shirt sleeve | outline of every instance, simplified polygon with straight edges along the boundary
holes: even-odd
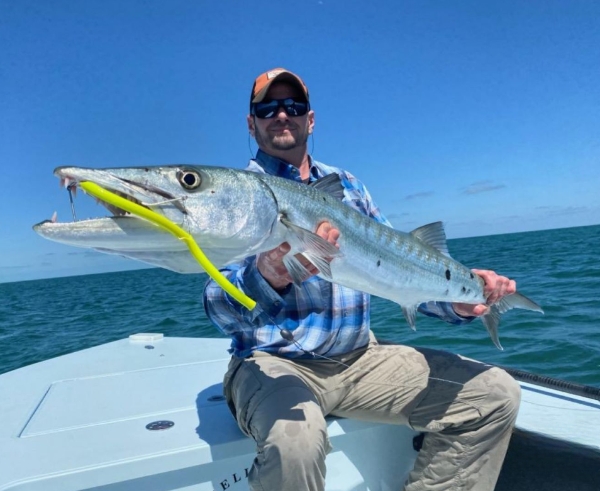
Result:
[[[430,302],[424,303],[419,306],[418,311],[430,317],[436,317],[449,323],[457,325],[466,324],[472,321],[476,317],[464,317],[457,315],[450,302],[436,302],[432,301]]]
[[[259,272],[256,265],[256,256],[252,256],[243,261],[243,263],[231,265],[220,271],[231,283],[257,303],[256,307],[252,310],[247,309],[228,294],[213,280],[209,278],[205,286],[203,298],[204,306],[207,315],[220,331],[228,335],[263,326],[267,324],[285,307],[286,303],[280,294],[272,288]]]

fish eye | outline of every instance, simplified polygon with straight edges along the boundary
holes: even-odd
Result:
[[[186,170],[182,171],[179,171],[177,176],[180,183],[185,189],[192,190],[197,188],[202,184],[202,179],[199,173],[195,171],[191,170]]]

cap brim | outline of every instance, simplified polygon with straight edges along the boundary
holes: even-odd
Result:
[[[283,82],[290,83],[300,89],[300,90],[308,102],[309,99],[307,90],[304,84],[297,76],[290,72],[284,71],[272,78],[254,97],[250,102],[253,103],[262,102],[266,96],[272,84],[276,82]]]

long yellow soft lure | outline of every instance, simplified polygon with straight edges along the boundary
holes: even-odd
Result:
[[[147,220],[166,230],[172,234],[177,238],[185,242],[190,251],[193,256],[212,279],[218,284],[233,298],[250,310],[254,309],[256,302],[246,295],[229,281],[210,261],[203,252],[191,235],[180,227],[165,217],[151,210],[119,196],[90,181],[85,181],[78,184],[82,189],[89,194],[101,200],[131,213]]]

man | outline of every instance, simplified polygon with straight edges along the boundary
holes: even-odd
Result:
[[[242,431],[256,440],[258,453],[248,477],[251,490],[276,491],[323,490],[325,485],[325,458],[329,448],[325,416],[330,415],[408,425],[427,434],[404,490],[493,490],[506,452],[518,408],[520,395],[519,386],[505,371],[441,351],[379,344],[369,330],[370,296],[311,276],[298,287],[293,286],[282,260],[290,245],[283,245],[225,269],[226,277],[259,304],[258,315],[238,305],[211,280],[206,285],[204,300],[207,315],[222,332],[232,337],[232,358],[224,382],[228,403]],[[314,129],[315,119],[306,85],[298,76],[284,69],[274,69],[259,76],[253,85],[247,122],[250,134],[255,138],[260,149],[247,169],[310,183],[334,171],[340,175],[344,189],[344,202],[388,226],[366,189],[352,174],[317,162],[307,152],[307,139]],[[490,271],[473,270],[484,279],[488,305],[449,304],[431,302],[420,307],[421,311],[455,324],[465,323],[486,312],[490,304],[517,290],[515,282]],[[335,245],[340,233],[327,222],[320,224],[316,233]],[[305,259],[299,257],[313,275],[319,271]]]

